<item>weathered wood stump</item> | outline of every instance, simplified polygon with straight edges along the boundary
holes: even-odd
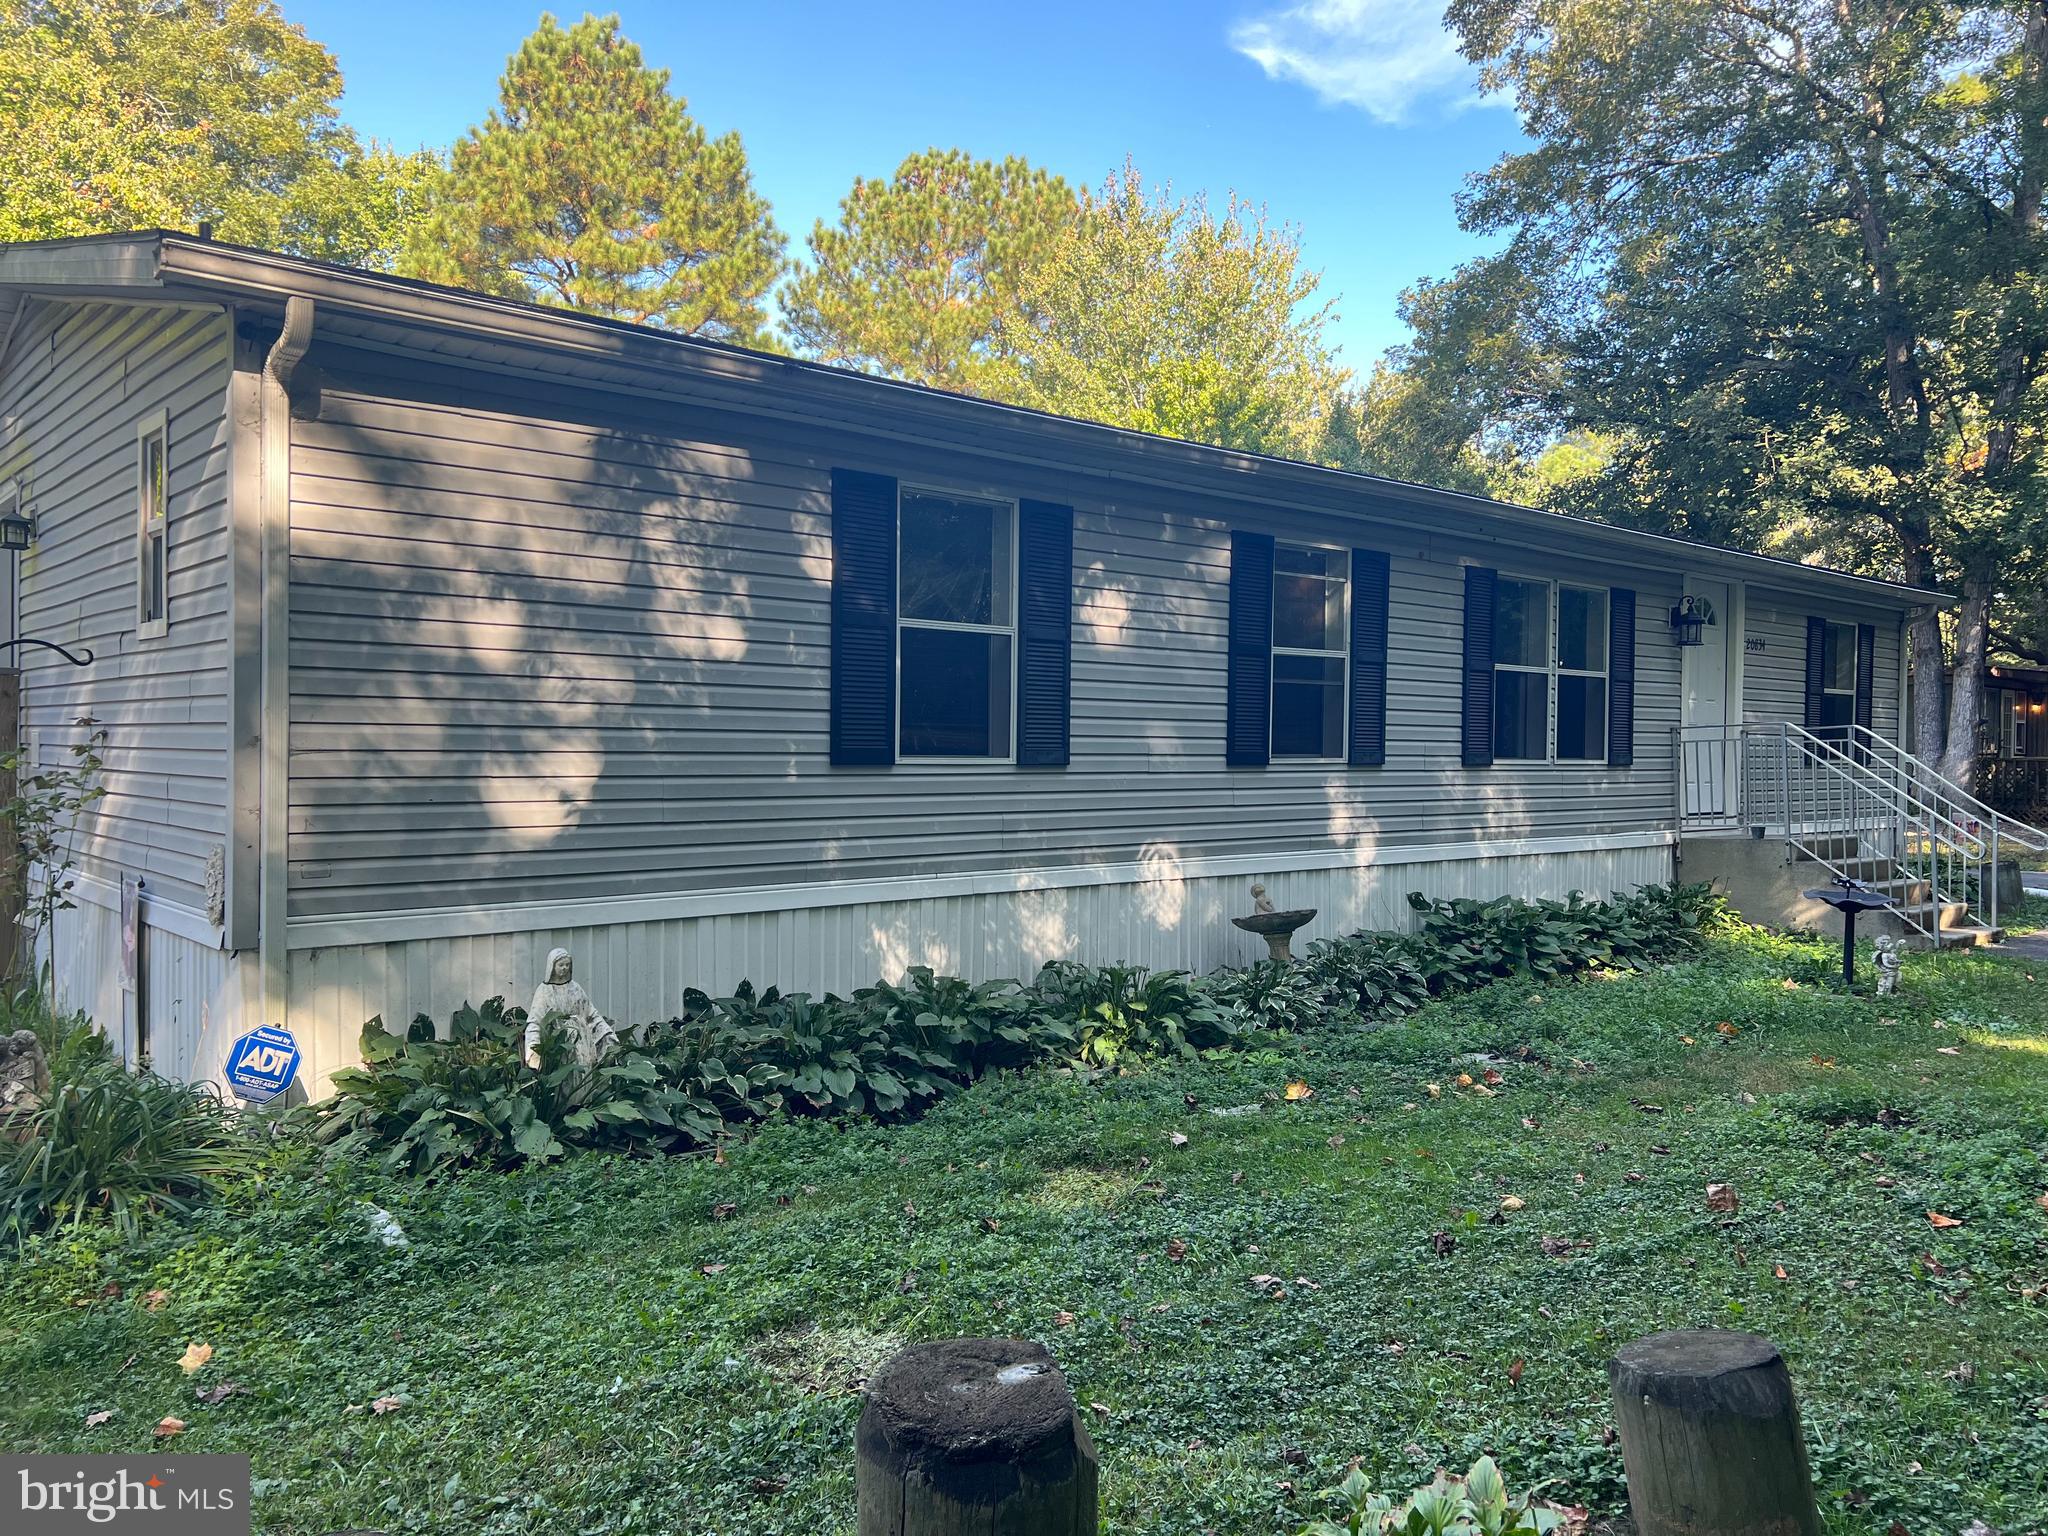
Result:
[[[1683,1330],[1657,1334],[1626,1345],[1609,1365],[1612,1399],[1625,1464],[1631,1512],[1639,1536],[1819,1536],[1820,1529],[1802,1431],[1789,1373],[1776,1345],[1758,1334],[1717,1330]]]
[[[1043,1345],[1022,1339],[964,1339],[915,1345],[892,1358],[871,1380],[857,1429],[858,1536],[958,1536],[969,1531],[997,1536],[1093,1536],[1097,1529],[1097,1455],[1061,1371]]]

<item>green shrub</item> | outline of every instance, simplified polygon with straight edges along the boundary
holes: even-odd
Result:
[[[90,1066],[69,1060],[66,1078],[56,1081],[48,1102],[11,1128],[20,1139],[0,1138],[0,1235],[18,1244],[33,1232],[76,1225],[104,1214],[130,1236],[150,1211],[187,1212],[223,1179],[255,1168],[256,1145],[237,1132],[211,1086],[178,1084],[104,1060]]]
[[[1225,1044],[1238,1033],[1240,1025],[1229,1009],[1214,1004],[1184,971],[1153,971],[1141,966],[1090,966],[1069,960],[1046,963],[1033,983],[1039,1021],[1058,1035],[1071,1030],[1081,1062],[1094,1067],[1113,1067],[1129,1056],[1173,1053],[1186,1056]]]
[[[1364,952],[1365,945],[1340,941],[1316,941],[1306,961],[1289,966],[1270,959],[1242,969],[1222,970],[1202,979],[1201,988],[1212,1003],[1232,1010],[1246,1025],[1257,1028],[1299,1032],[1337,1022],[1353,1011],[1340,978],[1333,974],[1339,967],[1339,950]]]

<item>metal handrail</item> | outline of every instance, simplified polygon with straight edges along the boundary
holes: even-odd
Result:
[[[1909,782],[1933,789],[1977,820],[1994,828],[1998,839],[2033,852],[2048,852],[2048,832],[1999,811],[1956,784],[1931,765],[1865,726],[1847,727],[1858,746],[1894,764]]]

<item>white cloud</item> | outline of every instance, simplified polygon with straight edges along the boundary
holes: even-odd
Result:
[[[1478,103],[1475,69],[1458,54],[1455,35],[1444,25],[1442,0],[1308,0],[1235,24],[1230,33],[1231,46],[1259,64],[1270,78],[1296,80],[1312,88],[1324,102],[1355,106],[1384,122],[1401,122],[1419,101],[1440,100],[1452,111]]]

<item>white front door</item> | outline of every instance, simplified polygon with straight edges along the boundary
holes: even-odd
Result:
[[[1684,591],[1707,616],[1701,645],[1683,650],[1682,675],[1683,700],[1681,766],[1684,810],[1687,817],[1733,816],[1737,804],[1734,779],[1739,769],[1739,739],[1730,727],[1739,724],[1731,683],[1731,658],[1734,646],[1732,593],[1727,583],[1689,580]]]

